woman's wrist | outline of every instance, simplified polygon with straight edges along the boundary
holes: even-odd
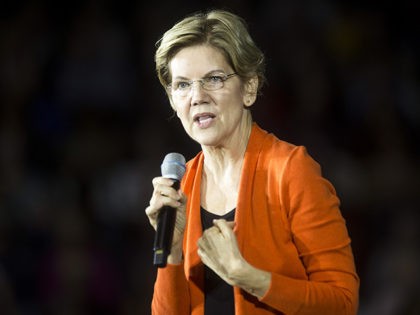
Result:
[[[259,298],[262,298],[267,292],[271,284],[271,273],[264,271],[260,270],[256,270],[254,276],[254,280],[249,286],[245,286],[244,289],[245,290],[249,293]]]
[[[247,263],[241,265],[241,267],[237,272],[233,273],[232,279],[236,286],[237,286],[249,293],[259,298],[261,298],[265,295],[269,288],[271,284],[271,273],[260,269],[258,269]]]
[[[174,244],[171,249],[171,251],[168,257],[168,260],[167,260],[169,264],[178,264],[182,263],[183,259],[182,254],[182,244],[181,246],[177,245]]]

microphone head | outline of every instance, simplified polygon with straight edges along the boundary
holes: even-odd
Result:
[[[165,157],[161,165],[161,172],[163,177],[181,181],[186,169],[186,161],[183,155],[178,153],[170,153],[165,156]]]

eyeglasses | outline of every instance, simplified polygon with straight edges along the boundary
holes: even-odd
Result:
[[[194,82],[199,82],[201,86],[204,90],[211,91],[217,90],[223,88],[224,82],[235,75],[237,73],[225,74],[220,73],[211,75],[201,78],[203,79],[191,80],[177,80],[171,83],[167,86],[167,90],[171,95],[181,97],[186,97],[190,92],[192,88]]]

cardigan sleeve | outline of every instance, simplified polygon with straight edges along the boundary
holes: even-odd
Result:
[[[292,238],[307,275],[307,280],[294,279],[280,274],[272,274],[271,286],[261,301],[287,314],[333,314],[352,315],[357,314],[359,279],[356,273],[350,240],[344,220],[339,209],[340,203],[333,186],[322,176],[320,166],[307,153],[305,148],[301,146],[295,148],[289,158],[280,183],[280,196],[282,205],[286,211]]]
[[[190,315],[190,301],[189,290],[184,270],[183,264],[175,265],[168,264],[165,268],[158,268],[154,289],[153,297],[151,306],[153,315]]]

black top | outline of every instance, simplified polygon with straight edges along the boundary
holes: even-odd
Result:
[[[233,287],[228,284],[209,268],[206,265],[204,269],[205,300],[204,315],[226,315],[235,315],[234,303]],[[233,221],[235,214],[235,209],[234,209],[222,216],[217,215],[209,212],[202,207],[201,208],[201,219],[203,231],[213,226],[213,219],[224,219],[227,221]]]

